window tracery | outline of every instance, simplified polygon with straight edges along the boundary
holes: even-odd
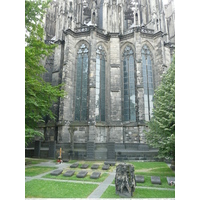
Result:
[[[144,95],[144,105],[145,117],[145,121],[149,121],[152,115],[153,103],[153,96],[154,92],[153,85],[153,79],[152,62],[152,56],[150,51],[146,44],[144,45],[142,49],[142,63],[143,77]]]

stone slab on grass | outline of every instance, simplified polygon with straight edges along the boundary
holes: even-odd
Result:
[[[151,176],[151,183],[154,184],[161,184],[161,182],[160,177],[156,176]]]
[[[136,183],[144,183],[144,176],[142,176],[136,175],[135,177]]]
[[[90,177],[92,179],[98,179],[100,177],[101,173],[99,172],[93,172]]]
[[[75,163],[71,165],[70,164],[70,168],[77,168],[79,164],[80,163]]]
[[[108,170],[110,167],[110,165],[103,165],[102,170]]]
[[[63,175],[63,176],[70,177],[76,172],[72,170],[70,170],[68,171],[64,174]]]
[[[75,176],[78,178],[84,178],[87,174],[89,172],[85,171],[81,171]]]
[[[99,167],[99,165],[97,164],[93,164],[91,167],[91,169],[98,169]]]
[[[89,165],[87,164],[82,164],[81,168],[83,169],[87,169]]]
[[[172,181],[175,185],[175,177],[167,177],[167,181],[170,186],[171,184]]]
[[[59,169],[55,170],[49,174],[56,176],[60,175],[62,173],[63,169]]]
[[[104,164],[106,165],[115,166],[116,162],[112,161],[105,161]]]

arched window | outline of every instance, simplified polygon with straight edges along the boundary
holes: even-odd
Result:
[[[88,107],[87,103],[88,89],[88,49],[86,45],[84,44],[82,44],[79,49],[77,54],[76,75],[76,87],[75,106],[75,120],[80,121],[86,121],[88,117]]]
[[[105,121],[105,52],[103,47],[101,46],[99,46],[96,51],[96,88],[95,105],[95,113],[96,121]]]
[[[126,121],[131,121],[135,122],[136,120],[136,113],[135,102],[136,104],[135,97],[135,70],[134,57],[134,53],[131,47],[130,46],[126,46],[126,47],[123,54],[123,64],[124,82],[124,95],[123,114],[123,120]]]
[[[153,85],[153,80],[152,63],[152,58],[151,53],[147,46],[145,44],[142,49],[142,59],[143,77],[144,95],[144,100],[145,116],[145,120],[148,121],[149,121],[152,115],[153,103],[153,96],[154,92]]]

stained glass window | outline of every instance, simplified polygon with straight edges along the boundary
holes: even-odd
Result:
[[[97,48],[96,53],[96,88],[95,105],[95,113],[96,121],[105,121],[105,53],[104,49],[101,45]]]
[[[147,46],[145,44],[142,49],[142,59],[143,77],[144,95],[144,105],[145,117],[145,121],[149,121],[152,115],[153,103],[153,96],[154,92],[153,85],[153,81],[152,64],[152,58],[151,53]]]
[[[75,107],[75,120],[80,121],[85,121],[87,120],[88,112],[87,98],[88,94],[88,49],[86,45],[84,44],[82,44],[78,51],[77,55],[76,74],[76,88]]]
[[[135,70],[134,57],[134,53],[131,47],[130,46],[126,46],[126,47],[123,54],[123,66],[124,90],[124,94],[123,113],[123,120],[126,121],[131,121],[135,122],[136,120],[136,113],[135,102],[136,104],[135,97]]]

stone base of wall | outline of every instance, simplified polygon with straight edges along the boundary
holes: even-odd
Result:
[[[120,161],[133,160],[156,160],[155,158],[156,154],[157,156],[158,150],[149,147],[148,145],[139,143],[115,143],[114,148],[113,155],[115,156],[111,159],[114,160]],[[60,148],[62,148],[62,159],[67,160],[73,159],[78,160],[87,160],[87,143],[74,143],[74,151],[72,152],[70,143],[64,143],[60,144],[56,144],[55,155],[55,159],[59,158],[60,152]],[[94,151],[94,155],[93,160],[108,160],[108,147],[110,143],[96,143],[95,146]],[[46,143],[42,143],[40,151],[40,158],[50,158],[49,155],[49,146],[48,142]],[[27,148],[26,151],[26,156],[29,157],[34,157],[34,148]]]

